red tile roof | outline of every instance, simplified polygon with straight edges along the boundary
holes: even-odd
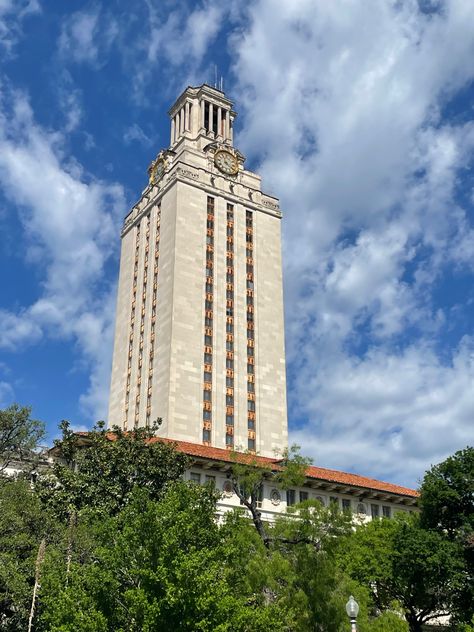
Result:
[[[419,496],[418,492],[412,489],[386,482],[358,475],[330,469],[313,466],[308,466],[306,473],[308,478],[345,485],[352,486],[416,498]],[[190,456],[232,463],[234,459],[232,452],[228,450],[192,443],[180,441],[173,441],[166,438],[166,442],[175,443],[178,450]],[[264,467],[268,467],[274,469],[279,469],[280,458],[272,458],[249,455],[239,454],[239,458],[246,457],[252,462]],[[163,441],[164,439],[158,438],[154,439]]]
[[[413,498],[417,498],[420,494],[415,490],[386,482],[346,472],[314,466],[308,466],[306,473],[308,478],[324,482],[355,487]],[[198,444],[158,437],[153,437],[150,442],[160,441],[166,443],[175,444],[178,450],[193,457],[229,463],[235,462],[235,453],[229,450]],[[247,461],[253,464],[275,470],[279,470],[281,459],[258,456],[243,453],[239,453],[239,461]],[[88,432],[78,432],[77,435],[87,436]],[[114,440],[114,434],[110,433],[110,438]]]

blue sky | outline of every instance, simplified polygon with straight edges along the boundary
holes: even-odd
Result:
[[[415,486],[428,466],[474,441],[474,214],[473,210],[474,94],[474,5],[471,0],[383,2],[300,0],[250,0],[231,4],[212,0],[65,2],[41,0],[0,0],[0,271],[0,406],[16,401],[33,406],[34,415],[46,421],[52,437],[59,420],[67,417],[79,429],[106,415],[121,221],[146,184],[146,166],[169,139],[168,108],[185,85],[213,81],[215,64],[238,111],[236,144],[247,157],[247,167],[261,172],[265,190],[279,196],[284,213],[283,234],[290,435],[318,465],[340,468]]]

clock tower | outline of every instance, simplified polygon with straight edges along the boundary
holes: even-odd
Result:
[[[148,168],[149,184],[125,219],[123,229],[108,426],[118,425],[126,431],[162,419],[159,435],[172,439],[222,448],[254,451],[266,457],[287,446],[287,420],[281,252],[281,214],[277,199],[262,192],[260,176],[244,168],[245,158],[233,145],[233,125],[236,115],[228,98],[219,90],[206,85],[186,88],[169,112],[171,123],[170,147],[160,151]]]

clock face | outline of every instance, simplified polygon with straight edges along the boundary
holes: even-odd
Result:
[[[155,184],[160,180],[164,173],[165,168],[165,164],[163,159],[159,159],[155,164],[150,171],[150,182],[151,184]]]
[[[238,171],[238,167],[239,169],[237,158],[233,154],[225,150],[221,150],[217,151],[214,157],[214,162],[217,167],[220,171],[229,175],[235,175]]]

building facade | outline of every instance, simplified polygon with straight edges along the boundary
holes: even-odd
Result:
[[[281,464],[278,458],[256,457],[256,463],[266,472],[261,497],[258,504],[263,520],[272,523],[278,515],[286,512],[287,508],[304,501],[319,501],[323,507],[335,506],[341,510],[352,514],[355,524],[381,518],[392,518],[398,513],[418,511],[418,492],[409,488],[359,475],[331,469],[314,466],[308,466],[306,470],[306,480],[299,486],[283,490],[276,484],[273,474]],[[187,455],[190,460],[190,466],[185,475],[185,479],[196,484],[212,484],[221,494],[217,507],[219,518],[241,506],[239,498],[233,490],[230,477],[237,455],[229,454],[226,450],[177,441],[176,448]]]
[[[251,450],[269,458],[287,445],[287,422],[281,248],[281,213],[277,199],[262,192],[260,176],[244,168],[244,157],[233,145],[233,124],[236,114],[223,92],[205,85],[196,88],[188,87],[170,109],[171,135],[170,147],[161,151],[149,167],[149,185],[126,217],[123,229],[108,424],[127,430],[152,424],[158,417],[163,420],[158,434],[167,438],[224,449]]]

